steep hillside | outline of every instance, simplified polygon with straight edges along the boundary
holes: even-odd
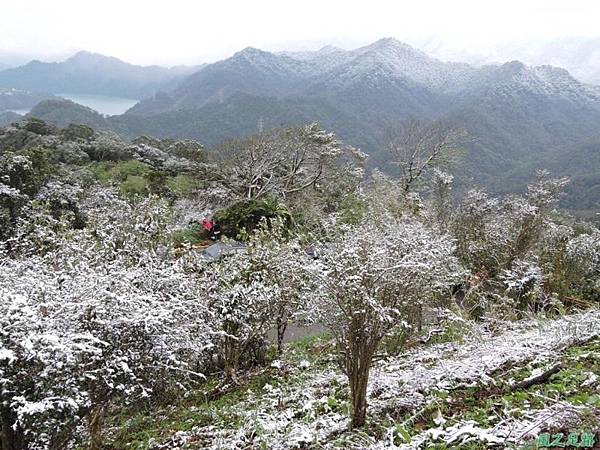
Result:
[[[61,127],[65,127],[72,123],[87,125],[99,129],[107,129],[108,125],[104,117],[100,114],[92,109],[78,104],[69,100],[63,99],[58,99],[54,100],[45,100],[36,105],[26,116],[41,119]]]
[[[310,64],[282,55],[277,55],[252,48],[246,48],[228,59],[208,66],[189,77],[168,95],[168,101],[163,93],[157,100],[150,99],[132,108],[128,113],[145,114],[177,109],[198,109],[209,102],[222,103],[235,92],[241,92],[254,95],[279,96],[293,93],[294,89],[306,74],[310,72]]]
[[[138,414],[135,420],[113,428],[113,446],[119,449],[145,444],[149,435],[152,449],[185,449],[187,443],[195,443],[195,448],[218,449],[234,449],[241,440],[251,448],[287,449],[316,447],[322,449],[344,448],[414,450],[426,448],[445,449],[472,449],[535,448],[537,430],[580,426],[585,429],[598,423],[600,417],[591,414],[588,424],[578,416],[589,398],[598,405],[595,357],[600,349],[598,311],[542,323],[526,322],[490,332],[488,327],[464,325],[468,330],[455,342],[445,342],[385,358],[376,364],[377,369],[369,382],[373,417],[366,432],[348,430],[345,417],[347,409],[345,378],[335,363],[331,342],[324,338],[305,339],[297,343],[239,390],[216,401],[207,400],[158,411],[146,410]],[[564,365],[552,378],[523,387],[518,384],[546,372],[559,361]],[[580,336],[575,321],[584,321],[590,325]],[[206,398],[205,392],[197,392],[198,398]]]

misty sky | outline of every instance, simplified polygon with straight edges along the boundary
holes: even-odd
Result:
[[[438,0],[401,1],[386,0],[346,1],[308,0],[297,1],[277,0],[167,0],[0,0],[0,54],[24,54],[49,60],[60,59],[77,50],[84,49],[117,57],[137,64],[169,64],[210,62],[230,56],[234,52],[248,46],[274,51],[286,49],[313,49],[329,43],[349,49],[384,37],[394,37],[433,53],[447,51],[481,54],[496,45],[511,42],[527,43],[572,36],[583,37],[600,37],[600,1],[589,0],[504,0],[500,1]]]

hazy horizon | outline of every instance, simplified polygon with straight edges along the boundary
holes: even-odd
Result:
[[[418,4],[394,5],[378,0],[369,3],[368,8],[357,2],[319,2],[309,0],[300,4],[283,4],[272,0],[249,3],[234,1],[224,4],[201,4],[183,0],[173,0],[167,9],[162,2],[134,0],[126,3],[113,0],[83,3],[70,0],[58,0],[50,3],[37,0],[24,0],[2,6],[0,24],[0,62],[20,64],[34,58],[46,61],[60,61],[80,50],[84,50],[115,57],[134,64],[149,65],[169,65],[210,63],[227,57],[243,48],[250,46],[270,51],[314,50],[328,44],[348,49],[365,45],[383,37],[393,37],[443,59],[495,58],[506,59],[501,49],[535,46],[566,38],[600,38],[595,18],[600,17],[600,5],[589,0],[574,4],[562,1],[531,1],[526,4],[512,0],[494,4],[464,0],[451,3],[429,0]]]

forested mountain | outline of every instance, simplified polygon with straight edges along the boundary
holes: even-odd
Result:
[[[83,124],[101,129],[107,129],[108,127],[106,120],[103,115],[92,109],[74,102],[66,99],[59,98],[41,101],[26,115],[32,117],[43,117],[49,122],[59,126],[66,126],[72,123]]]
[[[4,88],[0,88],[0,112],[11,110],[29,109],[31,108],[41,101],[52,97],[52,95],[24,90]]]
[[[11,124],[11,123],[18,122],[23,117],[19,114],[15,113],[11,111],[3,111],[5,112],[0,112],[0,127],[2,127]]]
[[[170,68],[155,66],[139,66],[126,63],[116,58],[82,51],[64,61],[56,63],[48,63],[35,60],[25,65],[0,72],[0,87],[14,88],[53,93],[98,94],[131,98],[141,98],[152,94],[156,91],[172,88],[186,76],[199,68],[183,66]]]
[[[370,167],[386,165],[387,157],[384,149],[387,131],[410,117],[427,121],[439,120],[468,131],[470,138],[464,143],[466,154],[456,172],[460,180],[484,184],[496,192],[519,191],[536,168],[552,165],[558,174],[578,177],[589,171],[588,161],[578,160],[570,164],[562,164],[562,158],[569,159],[568,149],[582,145],[597,135],[600,118],[600,87],[580,83],[565,70],[549,66],[529,67],[517,61],[478,68],[465,64],[443,62],[394,39],[382,39],[370,45],[349,51],[328,47],[312,52],[271,53],[248,47],[227,59],[207,66],[186,78],[173,89],[158,93],[144,100],[123,115],[84,122],[96,127],[113,130],[125,135],[154,134],[164,137],[194,138],[211,145],[225,139],[279,126],[318,121],[348,142],[370,153]],[[62,103],[59,124],[64,125],[71,121],[68,110]],[[53,121],[56,117],[40,113],[41,118]],[[578,200],[573,196],[571,206],[578,208]]]

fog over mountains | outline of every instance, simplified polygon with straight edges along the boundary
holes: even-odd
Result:
[[[536,168],[547,168],[575,178],[565,204],[584,213],[600,207],[600,87],[581,82],[564,69],[546,65],[531,67],[517,61],[480,67],[464,63],[444,62],[397,40],[388,38],[354,50],[344,50],[329,46],[316,51],[272,53],[249,47],[226,59],[198,69],[131,66],[116,59],[82,52],[62,63],[34,63],[0,72],[0,86],[49,92],[90,92],[128,96],[136,95],[147,97],[123,115],[106,117],[71,102],[51,100],[40,104],[29,114],[62,125],[78,122],[130,136],[148,134],[160,137],[194,138],[209,146],[227,138],[257,132],[259,125],[264,128],[317,121],[349,143],[369,153],[371,166],[385,166],[387,157],[383,150],[386,130],[407,119],[438,120],[467,130],[472,138],[466,143],[466,154],[455,172],[464,183],[479,183],[497,192],[510,192],[520,190]]]
[[[530,41],[525,44],[521,42],[517,43],[507,43],[498,45],[481,54],[473,54],[446,48],[442,45],[429,45],[432,53],[444,60],[454,60],[467,62],[477,65],[496,63],[513,59],[517,59],[529,65],[542,65],[547,64],[565,68],[574,76],[583,82],[595,84],[600,84],[600,38],[580,38],[573,37],[542,41]]]

